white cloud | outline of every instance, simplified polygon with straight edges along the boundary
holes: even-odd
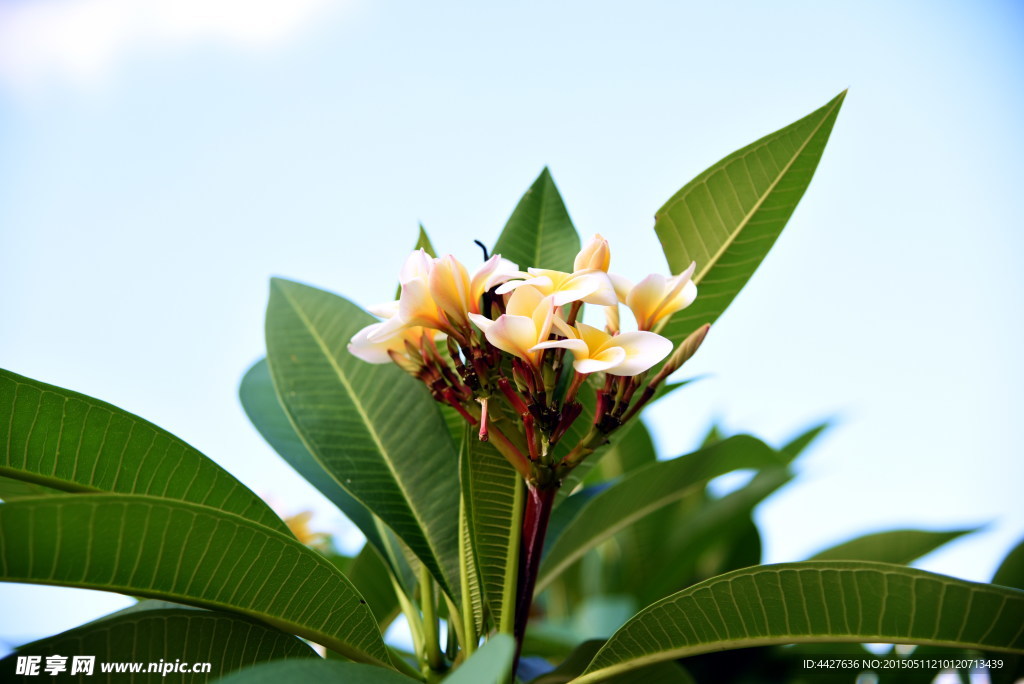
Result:
[[[335,0],[29,0],[22,2],[0,2],[0,81],[17,89],[31,88],[54,81],[65,81],[87,86],[103,81],[115,70],[119,62],[141,51],[176,51],[199,43],[216,43],[251,49],[270,48],[287,41],[330,6],[337,4]]]

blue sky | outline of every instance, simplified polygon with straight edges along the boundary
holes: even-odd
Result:
[[[269,276],[282,275],[328,288],[367,304],[391,297],[398,268],[422,220],[439,248],[475,261],[474,237],[492,242],[516,201],[544,165],[550,166],[581,234],[601,233],[612,241],[613,269],[635,278],[666,268],[653,230],[652,213],[693,175],[733,150],[804,115],[847,87],[851,89],[814,182],[775,248],[688,368],[709,377],[648,413],[664,455],[688,451],[713,420],[777,443],[815,421],[834,416],[837,426],[800,462],[801,477],[760,508],[768,562],[796,560],[853,535],[895,527],[945,528],[987,525],[984,531],[927,558],[922,568],[987,581],[1004,553],[1024,535],[1024,440],[1018,427],[1024,395],[1019,304],[1024,291],[1019,193],[1024,181],[1024,9],[1012,2],[583,3],[444,4],[296,1],[283,8],[262,2],[153,3],[147,14],[126,0],[48,0],[0,5],[0,366],[99,397],[140,414],[186,439],[288,513],[312,507],[322,529],[346,530],[324,501],[276,458],[248,425],[234,394],[243,371],[263,353],[262,321]],[[120,606],[120,599],[81,591],[1,585],[0,647],[69,627]]]

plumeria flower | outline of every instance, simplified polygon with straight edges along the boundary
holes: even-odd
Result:
[[[429,283],[430,291],[435,301],[453,324],[469,327],[468,314],[472,313],[481,314],[481,302],[484,294],[495,285],[502,283],[519,273],[517,265],[499,255],[491,256],[471,278],[466,269],[455,257],[448,255],[435,261],[429,275]]]
[[[638,327],[642,330],[652,330],[660,321],[674,313],[687,307],[694,301],[697,295],[697,289],[691,278],[695,269],[695,262],[691,264],[682,274],[667,277],[659,274],[651,274],[635,285],[622,276],[611,274],[610,278],[613,282],[618,299],[626,304],[634,314]]]
[[[673,350],[671,341],[652,332],[640,331],[622,333],[614,336],[581,322],[574,327],[558,322],[558,331],[566,335],[566,339],[542,342],[533,347],[534,351],[552,348],[564,348],[572,351],[574,357],[573,366],[578,373],[587,374],[601,371],[618,376],[635,376],[649,369],[667,356]]]
[[[393,353],[405,355],[408,343],[415,347],[419,347],[423,335],[427,334],[427,330],[421,326],[404,327],[380,340],[375,339],[377,332],[389,321],[385,321],[372,324],[363,328],[355,334],[347,346],[348,351],[361,360],[374,364],[383,364],[392,361]]]
[[[506,312],[494,320],[475,313],[470,313],[469,318],[484,333],[487,340],[495,347],[526,361],[535,367],[538,366],[541,352],[535,349],[539,343],[547,340],[550,335],[555,317],[555,305],[551,296],[546,296],[538,289],[527,284],[514,290],[506,305]]]
[[[608,241],[599,234],[595,234],[589,243],[579,252],[574,261],[574,272],[577,272],[589,269],[595,269],[607,272],[610,265],[610,250]]]
[[[587,269],[569,274],[555,270],[532,268],[527,268],[527,274],[520,274],[525,279],[508,281],[495,291],[499,294],[506,294],[522,286],[530,286],[536,289],[543,295],[552,296],[555,307],[576,301],[606,306],[616,304],[618,300],[612,283],[607,273],[598,269]]]

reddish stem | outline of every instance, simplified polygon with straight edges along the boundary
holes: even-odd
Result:
[[[529,616],[547,528],[558,488],[557,484],[543,488],[529,484],[523,514],[517,582],[514,634],[517,646],[513,672],[517,669]]]

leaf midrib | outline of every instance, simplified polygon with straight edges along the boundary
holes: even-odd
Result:
[[[311,321],[297,303],[288,293],[285,287],[275,285],[295,312],[344,387],[378,449],[385,456],[383,460],[405,500],[407,507],[415,519],[432,554],[435,566],[443,571],[426,526],[419,513],[411,503],[411,499],[407,490],[392,464],[389,450],[385,448],[380,436],[344,372],[327,347],[326,342],[316,331]],[[313,445],[307,445],[310,452],[338,484],[344,488],[343,484],[317,455]],[[305,443],[306,439],[300,430],[295,431]]]
[[[788,173],[792,166],[815,137],[836,108],[842,103],[841,98],[831,106],[769,186],[759,198],[716,252],[708,261],[706,266],[697,270],[692,279],[695,283],[699,284],[705,275],[709,272],[738,237],[774,190],[778,184]],[[668,213],[675,204],[665,210],[666,217],[671,219]],[[702,180],[702,184],[706,184],[710,176]],[[680,198],[678,202],[682,202],[684,198]]]

